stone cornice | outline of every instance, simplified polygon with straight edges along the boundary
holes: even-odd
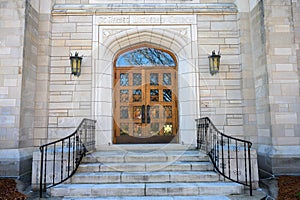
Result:
[[[100,14],[98,15],[107,14],[166,14],[193,14],[208,13],[206,14],[212,13],[216,14],[237,13],[237,8],[235,4],[226,3],[222,4],[161,4],[115,4],[110,4],[65,4],[63,5],[57,4],[53,6],[52,14],[57,15],[87,15]]]

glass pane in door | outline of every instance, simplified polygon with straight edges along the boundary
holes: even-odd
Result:
[[[172,102],[172,90],[168,89],[164,89],[163,92],[163,98],[164,102]]]
[[[150,98],[152,102],[158,102],[159,100],[159,90],[157,89],[151,89],[150,92]]]
[[[142,74],[140,73],[133,73],[133,86],[138,86],[142,85]]]
[[[151,73],[150,76],[150,85],[159,85],[158,74],[159,73]]]
[[[172,85],[172,74],[170,73],[163,73],[163,85],[169,86]]]
[[[133,102],[141,102],[142,100],[142,90],[138,89],[139,90],[133,90],[132,94],[133,92]]]
[[[129,84],[129,80],[128,73],[121,73],[120,76],[120,80],[119,80],[120,82],[120,86],[128,86]]]

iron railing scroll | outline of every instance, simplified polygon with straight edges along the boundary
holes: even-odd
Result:
[[[252,196],[252,179],[251,156],[251,149],[252,143],[248,141],[232,137],[224,134],[218,130],[208,117],[196,119],[197,127],[197,148],[206,152],[210,158],[213,164],[216,171],[225,178],[249,187],[250,191],[250,195]]]
[[[74,132],[74,133],[66,137],[50,143],[40,146],[41,157],[40,164],[40,197],[42,197],[44,192],[49,188],[59,184],[65,181],[71,177],[76,171],[82,159],[87,153],[92,152],[95,148],[95,125],[96,121],[89,119],[83,119],[79,126]]]

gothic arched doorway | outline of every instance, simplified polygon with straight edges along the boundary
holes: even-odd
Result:
[[[170,52],[162,49],[147,45],[140,45],[120,52],[116,57],[114,64],[114,143],[120,144],[149,143],[166,143],[178,141],[177,133],[178,129],[178,102],[177,93],[178,89],[177,72],[177,62],[175,56]]]

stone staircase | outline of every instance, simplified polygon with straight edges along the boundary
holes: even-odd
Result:
[[[213,167],[206,155],[196,150],[188,149],[184,146],[180,145],[119,145],[117,146],[95,152],[86,156],[75,175],[67,182],[54,187],[48,190],[48,194],[52,197],[64,197],[64,199],[148,199],[201,199],[205,200],[212,199],[216,200],[227,199],[226,195],[239,194],[243,193],[243,186],[235,183],[220,181],[218,174],[213,171]]]

